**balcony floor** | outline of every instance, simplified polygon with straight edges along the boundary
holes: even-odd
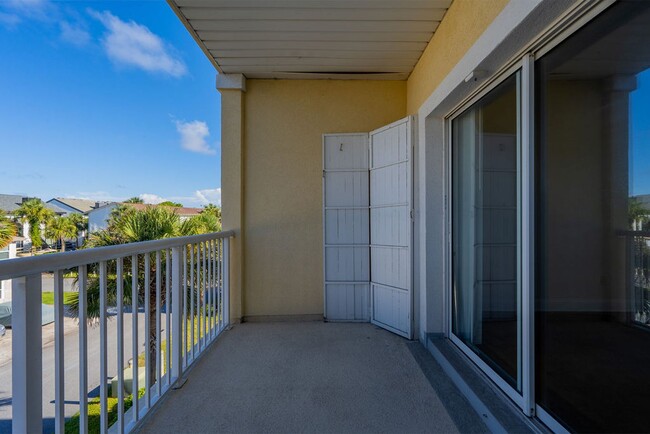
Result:
[[[457,390],[439,384],[451,384],[444,378],[429,382],[408,346],[418,345],[369,324],[302,322],[298,323],[248,323],[236,325],[219,339],[193,367],[182,389],[171,391],[140,428],[141,433],[216,432],[438,432],[452,433],[461,431],[484,432],[488,430],[466,401],[459,397]],[[441,370],[434,370],[433,375],[444,376]]]

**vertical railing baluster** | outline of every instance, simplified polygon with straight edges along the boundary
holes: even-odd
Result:
[[[193,243],[190,247],[190,299],[191,311],[190,315],[191,321],[190,337],[191,343],[191,357],[193,362],[195,358],[195,327],[196,321],[194,309],[195,288],[195,274],[194,267],[195,263],[194,258],[195,258],[194,249],[195,247]]]
[[[203,243],[197,243],[197,259],[196,278],[198,290],[196,299],[197,297],[196,313],[199,317],[198,326],[198,349],[200,354],[203,349],[203,324],[205,320],[203,313],[203,280],[202,276],[203,272]]]
[[[220,238],[218,241],[218,253],[219,275],[218,280],[219,302],[218,310],[219,312],[219,327],[220,331],[223,330],[224,325],[223,318],[223,266],[222,268],[223,260],[223,239]]]
[[[224,295],[224,326],[227,327],[230,325],[230,309],[229,305],[230,293],[230,285],[229,276],[230,272],[229,268],[230,260],[230,238],[224,238],[223,266],[224,282],[223,284],[224,290],[223,289]]]
[[[183,278],[183,292],[182,290],[183,297],[182,301],[183,307],[183,331],[184,329],[183,338],[184,345],[183,348],[183,362],[185,369],[187,366],[187,356],[188,348],[187,350],[188,336],[187,307],[187,276],[187,245],[184,245],[182,249]]]
[[[172,266],[171,273],[172,277],[171,290],[172,308],[173,312],[172,319],[172,327],[171,348],[168,347],[168,353],[172,353],[171,368],[168,376],[176,381],[181,378],[182,372],[181,366],[183,349],[182,328],[183,315],[181,314],[182,304],[182,287],[183,265],[181,261],[181,247],[172,247]]]
[[[170,291],[171,285],[170,275],[172,264],[171,252],[170,249],[165,249],[165,307],[165,341],[166,339],[165,348],[165,372],[167,380],[167,385],[171,384],[171,347],[171,340],[170,336],[171,328],[171,295]]]
[[[40,274],[34,274],[12,280],[12,387],[13,391],[12,402],[12,430],[13,434],[24,433],[42,433],[42,327],[41,323],[42,283]]]
[[[151,343],[151,293],[150,289],[151,285],[151,254],[147,252],[144,256],[144,292],[145,334],[144,339],[145,347],[144,351],[145,355],[145,404],[148,411],[151,407],[151,397],[150,390],[152,385],[151,382],[152,381],[150,373],[152,361],[150,355]]]
[[[207,294],[208,320],[207,341],[209,342],[212,338],[212,322],[213,318],[212,311],[212,288],[213,284],[212,275],[212,253],[211,242],[209,239],[206,243],[208,254],[207,283],[208,281]]]
[[[207,344],[208,325],[206,320],[207,318],[206,314],[207,294],[207,252],[207,247],[205,242],[202,242],[203,254],[203,266],[202,270],[203,290],[202,300],[203,308],[202,312],[204,329],[203,332],[203,348],[204,350]]]
[[[161,253],[159,249],[156,253],[156,307],[155,305],[156,313],[155,319],[156,323],[156,335],[155,339],[156,357],[156,388],[158,399],[161,395],[161,318],[161,274]]]
[[[54,285],[55,335],[55,365],[54,369],[55,373],[55,433],[59,434],[63,434],[65,429],[65,392],[64,345],[64,311],[63,288],[63,275],[61,270],[55,270],[53,274]]]
[[[213,325],[213,340],[218,332],[218,320],[217,307],[218,297],[217,289],[218,285],[217,274],[217,255],[216,240],[211,240],[212,257],[213,267],[213,274],[212,297]]]
[[[131,290],[132,304],[131,308],[132,312],[132,407],[133,423],[137,422],[139,418],[139,384],[138,377],[139,373],[138,362],[138,345],[139,341],[138,336],[138,313],[139,309],[138,274],[138,254],[131,256]]]
[[[79,420],[80,434],[88,434],[88,402],[87,398],[88,390],[88,347],[87,324],[87,265],[78,266],[78,308],[79,330],[79,406],[80,415]]]
[[[107,264],[106,261],[101,261],[99,269],[100,273],[99,285],[100,291],[100,433],[108,433],[108,413],[107,378],[108,374],[107,365],[108,361],[107,354]]]
[[[117,367],[118,389],[117,394],[118,398],[117,411],[117,429],[119,434],[124,432],[124,348],[123,303],[124,292],[123,283],[124,279],[123,272],[123,258],[119,257],[116,261],[116,281],[117,315]]]

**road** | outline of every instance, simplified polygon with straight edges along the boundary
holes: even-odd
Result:
[[[66,318],[64,327],[65,331],[64,345],[65,361],[65,412],[67,418],[79,411],[79,357],[78,326],[75,319]],[[53,325],[43,326],[43,416],[44,432],[53,432],[55,409],[54,401],[55,391],[54,363],[55,357],[53,334],[54,330]],[[11,405],[12,387],[12,369],[11,362],[0,365],[0,433],[11,433],[12,409]],[[88,327],[88,388],[90,396],[97,396],[100,382],[100,346],[99,327]],[[117,318],[109,316],[108,327],[108,380],[117,375]],[[132,358],[132,317],[131,313],[124,313],[124,367],[128,366],[128,360]],[[144,351],[144,313],[138,313],[138,332],[139,352]],[[0,345],[3,351],[7,350],[7,338],[0,338]],[[165,315],[162,313],[161,323],[165,325]]]

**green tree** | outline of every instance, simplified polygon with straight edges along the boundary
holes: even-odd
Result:
[[[17,228],[15,224],[10,218],[6,217],[6,213],[0,209],[0,249],[4,249],[6,247],[10,244],[17,233]]]
[[[628,215],[630,227],[633,227],[635,224],[641,227],[645,226],[650,219],[650,210],[644,206],[644,205],[638,198],[633,197],[629,199],[628,206]]]
[[[84,216],[83,214],[77,213],[71,213],[68,217],[70,221],[74,224],[76,228],[78,233],[84,232],[88,230],[88,217]]]
[[[181,203],[169,201],[165,201],[158,204],[159,206],[176,207],[183,207],[183,205]]]
[[[143,204],[144,202],[144,200],[138,197],[133,197],[131,198],[126,200],[122,203],[128,203]]]
[[[182,222],[180,226],[180,233],[184,236],[194,235],[213,232],[221,232],[221,223],[215,214],[203,212],[202,213],[192,217]]]
[[[180,235],[180,218],[174,211],[167,208],[150,206],[143,210],[130,209],[123,212],[114,214],[109,221],[108,228],[91,234],[83,248],[101,247],[136,242],[147,241],[174,237]],[[151,332],[148,349],[152,360],[155,360],[158,344],[155,339],[157,327],[155,315],[157,310],[164,305],[167,297],[165,269],[167,260],[165,252],[161,254],[161,294],[160,305],[157,305],[156,294],[156,277],[157,265],[153,254],[150,269],[145,270],[143,261],[138,261],[138,296],[139,304],[144,301],[145,294],[144,283],[144,276],[148,272],[150,280],[149,296],[150,306],[149,324]],[[99,280],[95,277],[89,277],[87,291],[87,313],[89,322],[96,322],[100,315],[99,297],[100,293]],[[107,303],[112,304],[116,303],[116,278],[115,265],[111,260],[107,275]],[[124,293],[123,304],[128,305],[132,303],[131,277],[127,274],[131,267],[130,258],[125,258],[124,265],[125,274],[123,283]],[[72,313],[78,316],[78,293],[74,293],[70,300],[69,308]],[[155,365],[153,362],[150,370],[151,378],[155,378]]]
[[[48,221],[45,231],[45,236],[49,239],[57,239],[61,244],[61,250],[65,252],[65,240],[68,239],[77,237],[78,231],[74,222],[68,217],[61,217],[54,217]]]
[[[54,215],[53,211],[45,207],[45,204],[39,199],[35,198],[23,202],[19,208],[13,212],[19,218],[21,222],[29,224],[29,234],[32,244],[32,249],[39,249],[42,245],[41,224],[46,224]]]
[[[214,214],[220,222],[222,217],[221,212],[221,207],[218,206],[213,204],[206,204],[201,212],[203,214],[205,213]]]

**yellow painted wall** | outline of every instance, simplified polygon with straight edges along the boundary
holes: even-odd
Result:
[[[244,203],[244,277],[243,304],[244,316],[323,314],[323,287],[322,164],[322,133],[367,132],[406,116],[406,81],[310,80],[248,80],[245,96]]]
[[[414,69],[407,82],[407,110],[408,114],[414,114],[487,28],[510,0],[454,0],[441,23]]]
[[[221,119],[222,159],[221,183],[222,189],[222,225],[224,230],[235,230],[235,237],[231,240],[230,283],[230,312],[233,322],[238,322],[241,317],[241,290],[243,283],[243,255],[242,246],[244,235],[242,230],[243,216],[242,202],[243,196],[243,154],[242,149],[244,145],[244,92],[234,90],[220,90],[222,113]]]

